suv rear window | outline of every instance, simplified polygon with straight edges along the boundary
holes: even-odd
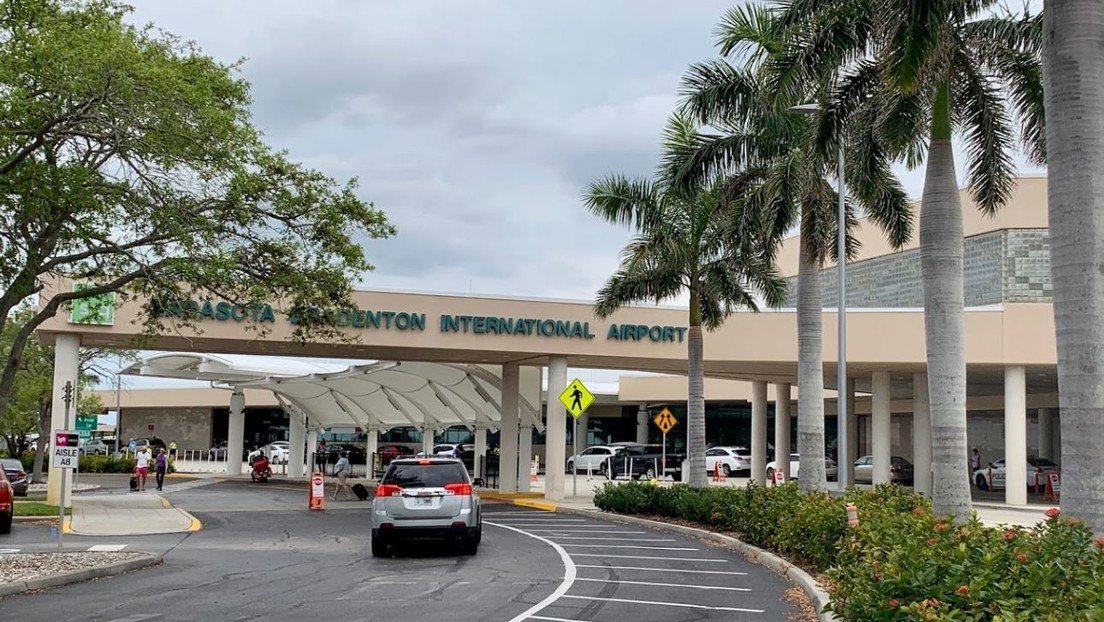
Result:
[[[381,483],[397,485],[403,488],[443,487],[447,484],[464,483],[468,482],[466,471],[460,463],[454,462],[431,462],[427,464],[414,463],[398,464],[393,462],[383,479]]]

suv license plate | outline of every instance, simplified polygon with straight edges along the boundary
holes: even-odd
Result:
[[[432,505],[433,497],[416,497],[415,499],[416,505],[426,505],[424,506]]]

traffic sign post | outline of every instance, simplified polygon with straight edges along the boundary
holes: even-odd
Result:
[[[653,419],[653,421],[661,431],[663,436],[662,449],[662,463],[660,475],[661,478],[666,475],[666,440],[668,432],[676,425],[678,421],[668,408],[664,407]]]
[[[578,455],[578,419],[594,402],[594,396],[579,379],[574,379],[559,396],[559,400],[573,417],[573,466],[572,470],[573,492],[573,497],[577,496],[577,470],[574,465]]]
[[[79,435],[76,431],[56,430],[53,436],[51,466],[60,470],[61,482],[60,488],[62,492],[59,502],[58,548],[61,552],[63,545],[64,520],[66,480],[66,473],[70,470],[75,470],[79,464]]]
[[[98,416],[94,414],[86,415],[78,414],[76,417],[76,423],[75,428],[81,439],[87,440],[91,437],[91,433],[97,429],[98,423]]]

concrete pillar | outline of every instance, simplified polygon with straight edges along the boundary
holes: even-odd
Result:
[[[775,449],[774,460],[778,469],[784,473],[787,480],[791,477],[789,456],[790,452],[791,424],[790,416],[791,388],[790,383],[776,383],[775,388],[776,399],[775,404],[775,437],[774,441]]]
[[[526,420],[519,427],[518,471],[518,486],[517,488],[519,492],[529,492],[531,488],[530,474],[531,462],[534,458],[532,445],[533,425]]]
[[[519,388],[519,369],[517,364],[502,364],[500,428],[499,490],[503,492],[517,492],[518,486],[517,478],[518,468]]]
[[[640,443],[647,443],[648,436],[649,414],[646,405],[641,405],[637,415],[637,421],[635,442]]]
[[[891,448],[891,414],[890,410],[891,396],[891,386],[889,372],[879,371],[872,374],[872,450],[873,462],[872,480],[873,484],[885,483],[890,481]]]
[[[767,458],[767,383],[762,381],[752,381],[751,448],[751,483],[758,485],[765,485],[765,469]]]
[[[288,476],[294,478],[303,477],[306,459],[306,430],[305,415],[298,408],[292,407],[289,413],[289,433]]]
[[[244,410],[245,404],[244,395],[241,389],[235,389],[230,398],[230,410],[228,420],[226,475],[240,475],[242,471],[242,466],[244,451]]]
[[[74,430],[78,395],[79,356],[80,336],[71,334],[58,334],[56,338],[54,348],[54,371],[52,389],[52,404],[50,428],[47,432],[51,437],[54,430]],[[71,493],[73,474],[71,470],[64,475],[65,483],[62,487],[62,470],[51,467],[51,454],[44,455],[44,463],[49,466],[47,482],[47,503],[51,505],[63,504],[67,506],[71,506]],[[66,408],[64,396],[64,389],[67,382],[71,384],[72,390],[70,406]],[[48,451],[52,450],[52,440]]]
[[[487,435],[488,431],[486,425],[476,424],[474,434],[475,446],[474,450],[475,456],[473,477],[485,478],[486,469],[487,439]]]
[[[434,440],[435,432],[434,428],[427,424],[423,424],[421,428],[422,440],[422,451],[424,455],[428,457],[433,455]]]
[[[370,480],[374,480],[377,476],[375,469],[375,454],[378,453],[379,435],[380,427],[375,424],[370,424],[366,426],[366,458],[367,462],[366,477]]]
[[[567,385],[567,363],[565,357],[550,357],[548,366],[547,395],[546,442],[545,497],[552,500],[563,500],[565,492],[566,442],[567,413],[558,398]]]
[[[1038,408],[1038,457],[1053,460],[1054,452],[1054,418],[1052,412],[1049,408]]]
[[[844,460],[839,460],[838,466],[842,473],[846,472],[846,485],[854,485],[854,462],[860,457],[859,448],[859,419],[856,410],[856,395],[855,379],[850,377],[846,380],[845,399],[847,414],[846,420],[847,432],[847,452]]]
[[[932,492],[932,477],[931,464],[932,460],[931,425],[927,373],[914,373],[913,378],[913,419],[912,424],[914,479],[914,491],[930,496]]]
[[[1025,366],[1006,366],[1004,371],[1005,387],[1005,459],[1006,463],[1005,502],[1011,505],[1027,505],[1027,495],[1026,396]]]

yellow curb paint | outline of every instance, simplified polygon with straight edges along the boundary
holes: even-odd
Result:
[[[521,492],[509,493],[488,491],[484,492],[479,492],[480,497],[487,499],[503,500],[526,499],[540,499],[544,498],[543,493],[535,492]]]
[[[190,532],[194,532],[198,531],[202,529],[202,524],[200,520],[192,516],[191,518],[191,522],[187,531]]]
[[[172,507],[170,503],[166,498],[162,497],[160,499],[161,503],[164,508],[170,508]]]
[[[555,503],[530,499],[515,499],[513,502],[514,505],[542,510],[552,512],[556,511],[558,507]]]
[[[63,524],[63,533],[70,534],[74,533],[71,526],[72,520],[71,518],[67,518]]]

